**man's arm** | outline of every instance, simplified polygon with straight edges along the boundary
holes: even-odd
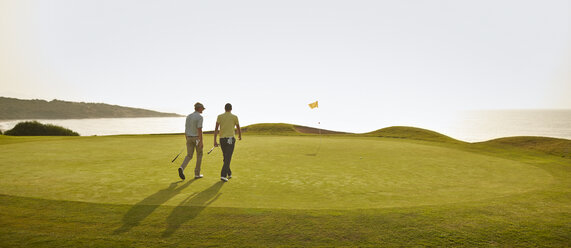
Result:
[[[217,147],[218,147],[217,138],[219,126],[219,124],[220,123],[216,122],[214,134],[214,146]]]
[[[239,124],[236,124],[238,135],[238,139],[241,140],[242,139],[241,135],[241,131],[240,126]]]

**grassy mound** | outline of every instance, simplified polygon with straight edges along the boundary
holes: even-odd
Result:
[[[533,150],[543,152],[549,154],[567,158],[571,158],[570,154],[571,152],[571,140],[554,138],[544,137],[520,136],[522,137],[511,137],[496,139],[480,143],[480,144],[509,146]]]
[[[292,124],[280,123],[263,123],[259,124],[255,124],[244,127],[240,130],[244,133],[251,134],[274,135],[300,135],[301,133],[296,130]]]
[[[254,124],[242,128],[242,132],[250,134],[273,135],[287,136],[298,135],[315,135],[319,134],[326,135],[340,135],[363,136],[370,136],[392,138],[409,139],[431,141],[451,143],[465,143],[460,141],[436,132],[424,129],[411,127],[397,126],[380,129],[372,132],[361,134],[355,134],[328,130],[284,123],[263,123],[261,124]]]
[[[36,121],[30,121],[26,122],[21,122],[16,125],[13,129],[6,131],[5,135],[18,136],[79,136],[79,134],[69,129],[62,127],[50,124],[43,124]]]
[[[242,127],[242,132],[250,134],[275,135],[284,135],[288,136],[293,135],[316,135],[320,134],[324,135],[339,134],[347,134],[349,133],[316,128],[298,125],[289,124],[285,123],[264,123],[260,124],[255,124],[244,127]]]
[[[442,134],[429,130],[419,128],[402,126],[395,126],[377,130],[372,132],[366,133],[363,135],[370,136],[382,137],[391,138],[412,139],[419,140],[432,141],[452,143],[462,143],[462,141],[457,140]]]

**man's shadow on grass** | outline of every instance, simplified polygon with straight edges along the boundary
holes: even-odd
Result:
[[[121,227],[114,231],[114,234],[120,234],[126,232],[135,227],[139,225],[141,221],[147,217],[153,212],[161,205],[178,194],[184,189],[188,187],[195,180],[191,180],[177,188],[178,184],[184,182],[182,181],[175,182],[170,184],[168,188],[163,189],[147,197],[133,206],[124,216],[122,220],[123,224]]]
[[[167,218],[167,229],[163,232],[162,237],[170,237],[180,226],[188,221],[193,219],[197,217],[202,211],[215,201],[216,201],[221,194],[219,192],[224,182],[220,181],[220,182],[214,184],[207,189],[199,193],[195,193],[189,196],[175,208],[171,214]]]

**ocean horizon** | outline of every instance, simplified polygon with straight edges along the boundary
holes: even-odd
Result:
[[[571,139],[571,110],[487,110],[485,111],[466,111],[444,121],[420,121],[389,125],[380,125],[378,129],[393,126],[413,126],[438,132],[456,139],[468,142],[480,142],[504,137],[523,136],[539,136],[556,138]],[[81,136],[135,134],[157,134],[184,133],[185,117],[142,117],[140,118],[108,118],[86,119],[34,119],[45,124],[52,124],[65,127],[79,133]],[[14,127],[17,123],[31,120],[0,120],[0,129],[4,132]],[[346,130],[338,130],[316,125],[312,127],[345,132],[351,132]],[[243,122],[241,126],[246,126],[254,123],[247,123]],[[204,128],[204,131],[210,131],[214,128]]]

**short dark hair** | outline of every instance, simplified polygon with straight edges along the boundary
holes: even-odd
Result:
[[[228,111],[232,110],[232,105],[229,103],[228,102],[225,106],[225,110]]]

